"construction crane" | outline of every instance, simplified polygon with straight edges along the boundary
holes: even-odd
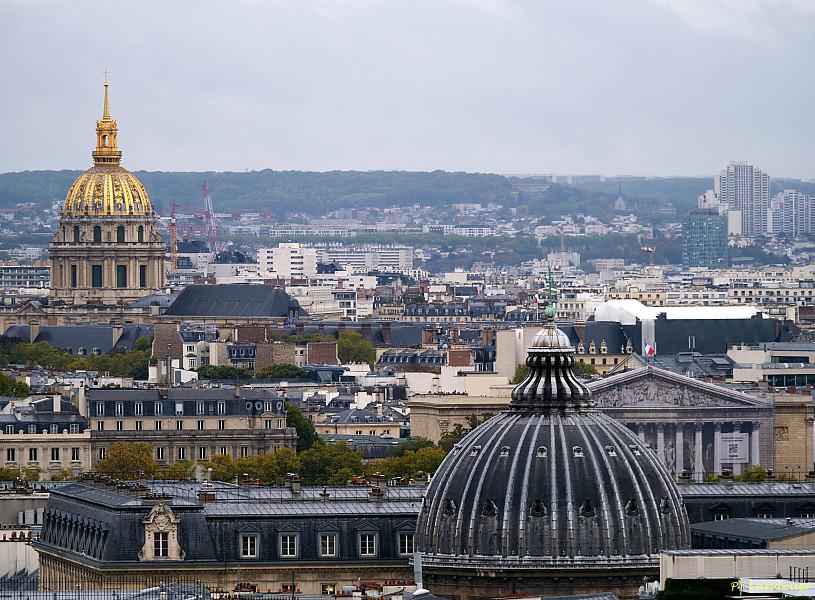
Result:
[[[168,226],[170,241],[170,257],[171,263],[170,268],[170,272],[174,273],[177,269],[178,248],[179,234],[179,221],[193,219],[205,219],[205,215],[193,213],[191,214],[179,214],[177,209],[184,209],[197,211],[198,207],[187,206],[175,203],[171,203],[171,209],[170,222]],[[193,230],[192,226],[187,226],[187,234],[191,234]]]
[[[203,195],[204,211],[203,215],[204,223],[204,233],[209,241],[210,251],[217,252],[217,236],[218,230],[216,218],[216,214],[214,210],[212,198],[208,186],[208,181],[205,181],[203,187]]]

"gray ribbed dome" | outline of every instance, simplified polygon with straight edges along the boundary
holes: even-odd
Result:
[[[433,478],[424,499],[417,526],[417,545],[428,567],[492,569],[532,569],[656,567],[660,550],[689,547],[689,524],[676,484],[651,450],[624,425],[590,408],[590,391],[573,375],[574,351],[572,347],[532,346],[527,361],[529,376],[513,390],[511,408],[471,431],[448,455]],[[555,339],[553,322],[535,338]]]
[[[570,341],[567,335],[555,326],[554,322],[550,322],[534,336],[531,346],[531,348],[542,348],[568,350],[572,349]]]

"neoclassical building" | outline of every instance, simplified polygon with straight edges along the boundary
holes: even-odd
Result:
[[[122,153],[117,144],[118,123],[110,116],[107,78],[104,85],[103,115],[96,125],[96,147],[92,154],[95,165],[80,175],[69,189],[63,208],[59,229],[50,243],[51,273],[50,308],[57,309],[62,305],[108,307],[124,307],[141,298],[162,290],[165,280],[164,267],[165,245],[155,226],[156,216],[144,187],[136,177],[120,165]]]

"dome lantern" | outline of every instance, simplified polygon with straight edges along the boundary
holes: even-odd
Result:
[[[98,120],[96,129],[97,139],[96,148],[92,154],[94,160],[94,164],[98,166],[119,166],[122,154],[117,145],[117,135],[118,129],[116,121],[112,119],[110,115],[107,70],[105,70],[103,110],[102,119]]]

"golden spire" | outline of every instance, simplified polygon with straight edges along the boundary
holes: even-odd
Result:
[[[117,122],[110,117],[108,87],[108,72],[105,68],[104,89],[103,114],[102,119],[98,120],[96,129],[97,137],[97,141],[96,148],[92,155],[96,166],[118,166],[121,158],[121,152],[118,148],[116,139],[117,135]]]
[[[103,119],[110,119],[109,103],[108,94],[108,71],[105,67],[104,74],[104,92],[103,115]]]

